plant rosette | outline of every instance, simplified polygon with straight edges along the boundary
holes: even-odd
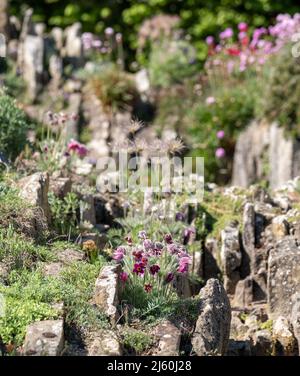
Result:
[[[180,244],[174,242],[170,234],[165,235],[163,240],[159,242],[150,240],[145,231],[140,231],[139,236],[140,241],[136,244],[133,243],[130,237],[126,237],[127,245],[123,245],[116,248],[113,254],[113,259],[122,265],[122,270],[119,277],[121,281],[122,290],[127,292],[127,295],[132,297],[131,301],[138,301],[134,295],[140,295],[143,300],[149,300],[156,298],[164,300],[169,300],[173,296],[174,290],[172,282],[176,276],[188,273],[189,264],[191,264],[191,258],[184,247]]]

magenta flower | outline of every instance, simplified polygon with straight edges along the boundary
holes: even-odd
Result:
[[[133,273],[136,273],[138,275],[143,275],[145,271],[145,267],[144,263],[136,263],[134,264]]]
[[[113,258],[114,260],[119,261],[123,260],[124,256],[126,253],[126,249],[123,247],[119,247],[114,251]]]
[[[212,36],[208,36],[206,39],[207,46],[208,45],[210,46],[214,44],[214,37]]]
[[[215,154],[215,156],[219,159],[223,158],[223,156],[224,158],[226,153],[224,149],[225,148],[219,147],[221,148],[217,148]]]
[[[182,257],[179,261],[179,263],[178,272],[183,273],[187,272],[188,270],[188,266],[190,263],[191,262],[190,257],[186,256],[184,257]]]
[[[165,242],[168,244],[174,243],[173,242],[171,234],[166,234],[164,237]]]
[[[152,265],[149,270],[151,271],[149,272],[153,275],[154,275],[159,272],[160,268],[159,265]]]
[[[167,282],[165,283],[170,283],[174,278],[174,274],[170,272],[169,272],[166,277],[165,281]]]
[[[153,286],[150,284],[145,284],[144,286],[144,290],[148,293],[152,291]]]
[[[126,241],[128,245],[132,245],[133,242],[131,236],[127,235],[125,238]]]
[[[125,283],[128,279],[128,274],[125,272],[121,272],[119,277],[122,282]]]
[[[225,134],[224,130],[219,130],[217,133],[217,138],[219,139],[223,139],[225,135]]]
[[[146,250],[147,251],[151,250],[155,247],[154,246],[153,242],[149,239],[145,239],[143,242],[143,245]]]
[[[143,256],[143,252],[140,250],[136,250],[132,252],[133,257],[134,255],[135,261],[139,261],[141,260]]]
[[[246,32],[248,29],[248,25],[244,22],[242,22],[238,24],[238,27],[239,31],[244,32]]]
[[[86,156],[87,152],[87,148],[84,145],[73,139],[71,139],[67,147],[69,152],[73,151],[73,152],[77,153],[80,157],[82,157]]]
[[[220,34],[220,39],[228,39],[232,37],[233,37],[233,30],[231,28],[227,28],[222,32]]]

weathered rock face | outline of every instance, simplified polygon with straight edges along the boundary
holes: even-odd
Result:
[[[106,330],[102,330],[101,332],[94,336],[93,340],[91,342],[88,346],[88,356],[121,356],[122,354],[122,349],[120,344],[117,338],[115,333],[112,331]]]
[[[64,341],[63,320],[47,320],[45,321],[36,322],[30,325],[27,329],[23,350],[24,355],[31,356],[60,356],[64,347]]]
[[[50,222],[50,211],[48,199],[49,183],[49,177],[48,173],[37,173],[30,176],[21,179],[18,184],[20,188],[20,195],[29,202],[33,205],[41,208],[43,212],[46,219]]]
[[[283,317],[284,316],[279,316],[274,323],[273,328],[273,336],[275,341],[276,351],[277,355],[293,356],[298,354],[298,347],[296,338],[294,336],[292,326],[287,318]]]
[[[234,306],[239,307],[246,307],[250,305],[253,301],[253,282],[252,277],[249,276],[243,280],[240,280],[237,284],[235,289],[235,293],[233,301]]]
[[[176,327],[169,321],[165,320],[156,328],[155,333],[159,340],[157,352],[154,354],[160,356],[179,356],[179,351],[181,336],[180,330]]]
[[[65,48],[65,55],[69,62],[74,66],[79,66],[82,64],[83,54],[83,46],[81,37],[81,33],[82,27],[80,23],[75,23],[67,28],[66,27],[65,34],[66,41]]]
[[[242,254],[240,249],[239,232],[238,228],[233,226],[227,226],[221,233],[222,242],[221,255],[222,262],[224,269],[224,282],[226,293],[233,294],[235,290],[235,287],[240,278],[239,268],[241,265],[242,258]]]
[[[224,355],[226,351],[228,343],[230,331],[231,313],[230,303],[223,286],[219,280],[215,279],[209,279],[205,287],[200,292],[201,303],[200,306],[200,312],[192,339],[193,350],[200,356],[211,355]]]
[[[8,24],[9,20],[8,13],[8,1],[6,0],[0,0],[0,34],[8,35]]]
[[[60,198],[64,198],[70,191],[71,193],[72,183],[70,178],[56,177],[51,177],[50,182],[49,191],[53,192],[55,195],[56,196]]]
[[[94,226],[96,223],[95,204],[93,195],[85,195],[82,197],[80,209],[81,218],[81,222],[90,224]]]
[[[300,293],[297,293],[293,296],[292,301],[293,305],[291,317],[291,321],[290,319],[293,328],[293,332],[297,340],[298,346],[299,356],[300,354]]]
[[[300,249],[296,244],[294,239],[287,237],[276,244],[275,248],[270,251],[268,263],[268,301],[270,313],[273,317],[284,316],[288,318],[291,316],[293,305],[292,299],[293,295],[300,291]]]
[[[23,61],[22,74],[27,86],[27,94],[30,100],[33,101],[36,99],[42,88],[43,65],[44,53],[44,41],[41,36],[27,35],[24,40],[23,45]]]
[[[120,265],[109,265],[103,267],[98,278],[97,278],[95,286],[95,301],[96,305],[100,307],[104,312],[111,320],[114,324],[116,322],[118,315],[117,309],[118,301],[118,283],[119,277]]]
[[[283,184],[288,180],[300,174],[300,145],[299,141],[285,138],[284,129],[280,127],[275,123],[270,125],[264,122],[253,122],[245,131],[241,133],[237,141],[235,152],[232,182],[235,185],[246,187],[259,180],[266,179],[270,182],[270,187],[275,188]]]

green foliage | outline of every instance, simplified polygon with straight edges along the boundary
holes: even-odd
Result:
[[[27,238],[23,235],[16,233],[13,227],[10,226],[6,229],[0,229],[0,261],[4,261],[7,266],[11,269],[22,269],[31,268],[35,262],[39,261],[49,261],[53,259],[53,255],[45,246],[41,246],[37,245],[31,240]]]
[[[16,158],[23,149],[26,143],[26,135],[29,128],[30,124],[25,114],[22,110],[18,108],[14,99],[7,95],[0,92],[0,151],[6,155],[7,157],[12,159]]]
[[[58,312],[53,308],[53,304],[59,302],[64,302],[64,309],[66,313],[65,321],[67,325],[72,325],[82,331],[90,329],[98,329],[108,325],[107,321],[103,313],[91,305],[90,300],[93,294],[94,283],[105,260],[100,258],[98,263],[94,265],[82,262],[76,263],[64,270],[59,278],[44,276],[42,272],[38,269],[32,272],[27,270],[11,272],[8,281],[8,286],[0,285],[0,293],[5,297],[5,313],[4,317],[0,318],[0,336],[5,344],[12,343],[16,345],[20,345],[24,339],[26,326],[34,321],[50,319],[58,317]]]
[[[51,27],[56,26],[64,27],[78,21],[82,23],[85,30],[100,33],[109,25],[123,34],[126,48],[131,47],[127,57],[129,61],[135,60],[133,52],[137,45],[137,30],[145,19],[161,13],[180,15],[182,28],[192,37],[193,42],[197,49],[198,57],[202,60],[206,58],[207,47],[204,40],[207,35],[216,35],[222,28],[236,26],[239,22],[244,21],[256,27],[264,25],[266,21],[280,13],[294,13],[300,10],[297,0],[287,0],[283,2],[268,0],[237,0],[233,2],[226,0],[213,0],[209,2],[202,0],[188,0],[184,1],[164,0],[152,0],[142,1],[130,0],[126,1],[112,0],[104,0],[98,3],[80,0],[75,3],[70,1],[48,0],[37,1],[33,0],[26,0],[27,4],[35,9],[34,18],[37,21],[47,22]],[[24,2],[20,0],[11,0],[11,5],[14,13],[19,15],[24,7]]]
[[[19,192],[11,183],[11,178],[5,175],[2,182],[0,180],[0,228],[13,227],[16,232],[31,237],[35,237],[41,240],[45,239],[48,236],[42,212],[39,208],[36,208],[29,204],[19,196]],[[38,233],[36,232],[38,227]]]
[[[129,328],[124,330],[122,334],[124,347],[130,352],[134,352],[135,355],[141,355],[142,352],[146,350],[153,344],[153,340],[151,336],[149,334],[135,329]]]
[[[128,107],[132,107],[137,96],[137,92],[135,87],[135,83],[132,77],[127,73],[120,69],[117,65],[112,64],[108,64],[103,66],[89,78],[89,84],[96,95],[101,101],[106,111],[110,111],[110,109],[119,110],[125,109]]]
[[[6,311],[3,317],[0,316],[0,336],[5,344],[13,343],[18,346],[22,344],[25,336],[27,326],[35,321],[38,321],[57,318],[57,312],[48,304],[42,303],[38,303],[32,300],[16,299],[9,297],[5,301]]]
[[[59,234],[64,235],[71,236],[75,234],[78,226],[78,220],[79,200],[76,194],[72,192],[69,193],[62,199],[55,196],[51,191],[48,196],[51,213],[54,228]]]
[[[159,43],[153,45],[152,50],[149,57],[149,61],[148,65],[150,81],[154,87],[167,88],[175,84],[182,83],[184,79],[192,77],[196,72],[197,68],[195,64],[196,62],[196,53],[190,42],[183,40],[175,40],[171,41],[167,39]]]
[[[296,136],[300,136],[300,112],[299,107],[300,85],[300,58],[294,58],[291,53],[292,45],[287,45],[278,53],[271,58],[265,70],[263,78],[260,84],[264,91],[264,95],[261,97],[261,101],[258,103],[256,111],[258,116],[267,118],[270,121],[278,121],[280,125],[286,129],[288,133]]]
[[[223,182],[222,177],[218,175],[219,168],[228,169],[227,176],[231,176],[230,163],[234,150],[235,139],[240,131],[249,124],[250,120],[254,117],[254,109],[257,93],[253,88],[254,84],[250,79],[234,86],[222,86],[224,82],[210,94],[214,99],[214,103],[208,104],[203,97],[200,103],[195,105],[190,116],[190,121],[192,125],[189,129],[189,133],[193,144],[192,149],[191,156],[200,156],[205,158],[205,166],[206,180],[211,181]],[[217,147],[223,147],[226,151],[226,156],[222,159],[218,159],[215,154]],[[217,137],[217,132],[222,129],[225,133],[225,137],[220,140]]]
[[[7,94],[13,97],[17,97],[19,98],[24,92],[25,88],[25,84],[23,80],[20,76],[18,76],[16,72],[16,68],[13,64],[9,59],[6,59],[6,62],[3,77],[3,82],[5,89],[6,94]]]

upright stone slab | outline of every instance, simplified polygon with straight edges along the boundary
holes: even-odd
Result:
[[[295,294],[300,292],[300,249],[296,244],[294,238],[288,237],[276,243],[275,248],[270,251],[268,263],[268,301],[270,313],[273,318],[280,316],[284,316],[290,318],[292,312],[293,306],[292,298]]]
[[[66,28],[65,33],[66,44],[65,45],[65,56],[67,59],[74,67],[78,67],[82,64],[83,60],[83,45],[81,37],[82,25],[78,22]]]
[[[36,99],[42,88],[43,65],[44,55],[44,41],[42,37],[33,35],[28,35],[24,38],[23,55],[23,59],[22,74],[27,86],[27,93],[30,100],[33,101]]]
[[[240,279],[240,275],[239,268],[241,265],[242,258],[242,254],[240,248],[239,235],[239,231],[237,227],[231,226],[227,226],[221,233],[222,244],[221,251],[221,258],[225,277],[224,282],[226,292],[230,294],[234,294],[236,285]]]
[[[42,209],[46,219],[50,222],[50,209],[48,200],[49,182],[49,177],[48,173],[37,173],[23,178],[17,183],[20,188],[20,195],[29,202],[33,205],[41,208]]]
[[[45,321],[36,322],[30,325],[27,329],[23,350],[24,355],[29,356],[60,356],[64,347],[64,341],[63,320],[47,320]]]
[[[103,267],[98,278],[97,279],[95,285],[95,302],[98,307],[108,316],[113,323],[115,323],[118,317],[117,306],[119,302],[118,293],[119,285],[118,281],[119,277],[120,265],[108,265]]]
[[[192,340],[193,349],[197,355],[201,356],[214,355],[224,355],[226,352],[228,344],[230,332],[231,316],[231,310],[230,303],[222,283],[216,279],[209,279],[205,287],[200,292],[200,314],[198,318]]]
[[[8,6],[8,0],[0,0],[0,34],[2,34],[6,37],[8,37],[9,31],[9,25]]]

